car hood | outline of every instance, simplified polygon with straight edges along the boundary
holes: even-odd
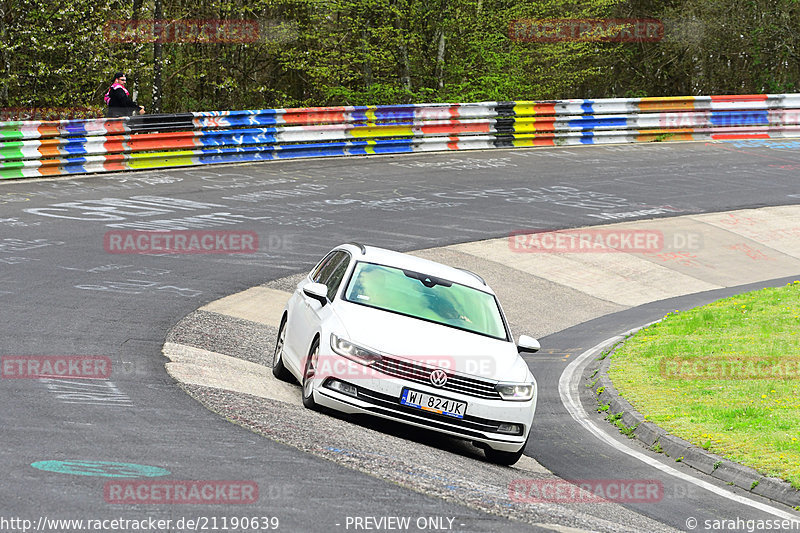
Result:
[[[516,345],[512,342],[500,340],[478,334],[340,300],[335,311],[344,331],[334,333],[346,335],[350,341],[384,354],[417,361],[428,366],[435,366],[455,370],[461,373],[479,376],[489,380],[523,382],[530,380],[527,364],[519,355]]]

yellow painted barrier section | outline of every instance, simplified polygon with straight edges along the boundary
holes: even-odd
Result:
[[[515,119],[513,127],[515,132],[522,133],[545,132],[554,132],[554,123],[555,117],[550,116],[548,117],[518,117]]]
[[[391,126],[369,125],[367,126],[360,127],[355,127],[347,131],[348,135],[354,138],[394,137],[397,136],[414,136],[413,126]]]
[[[555,104],[551,103],[546,103],[531,101],[519,101],[521,102],[516,102],[512,109],[514,113],[519,116],[532,115],[555,115]]]
[[[179,151],[154,154],[131,154],[125,164],[132,169],[158,168],[176,166],[188,166],[197,164],[196,154],[189,150],[185,151]]]

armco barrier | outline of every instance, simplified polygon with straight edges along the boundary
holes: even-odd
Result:
[[[4,179],[291,158],[541,146],[683,140],[754,139],[800,137],[800,94],[713,96],[519,102],[497,102],[338,107],[185,113],[124,118],[57,121],[0,122],[0,178]]]

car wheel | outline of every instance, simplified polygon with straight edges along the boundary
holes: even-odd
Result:
[[[316,409],[317,405],[313,397],[313,380],[315,376],[319,353],[319,339],[316,337],[312,344],[307,357],[303,374],[302,393],[302,399],[304,407],[311,409]]]
[[[525,444],[516,452],[510,452],[495,450],[487,445],[484,449],[485,455],[488,461],[499,465],[510,466],[516,463],[522,456],[528,442],[527,438]]]
[[[283,381],[292,381],[292,375],[285,366],[282,359],[286,333],[286,316],[284,316],[281,321],[278,333],[276,340],[276,344],[272,362],[272,372],[275,377]]]

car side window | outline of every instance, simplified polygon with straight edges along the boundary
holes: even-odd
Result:
[[[323,270],[332,266],[331,263],[333,259],[337,256],[338,252],[331,252],[320,261],[311,274],[311,278],[313,282],[321,283],[320,279],[322,278],[324,274]]]
[[[315,282],[325,284],[328,288],[328,299],[332,301],[343,278],[349,263],[350,257],[348,253],[344,251],[336,251],[329,255],[320,265],[311,279]]]
[[[328,283],[326,283],[328,290],[327,296],[330,301],[333,301],[336,293],[342,281],[350,261],[350,256],[345,252],[343,252],[342,258],[333,270],[329,279]]]

